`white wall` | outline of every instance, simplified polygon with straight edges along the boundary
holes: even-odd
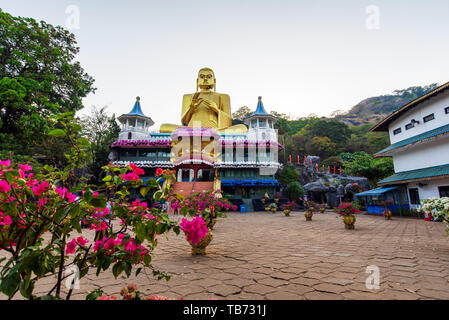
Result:
[[[439,198],[439,192],[438,187],[441,186],[449,186],[449,178],[445,178],[447,179],[442,179],[427,181],[422,181],[422,183],[426,185],[420,187],[418,186],[418,182],[414,183],[409,183],[407,186],[407,193],[409,188],[418,188],[418,192],[419,194],[420,200],[432,198]],[[416,206],[412,205],[411,206],[412,208],[416,208]]]
[[[418,169],[435,166],[449,164],[449,136],[445,136],[433,141],[424,143],[411,147],[408,149],[393,154],[394,169],[396,173],[399,172]]]
[[[444,125],[449,124],[449,114],[445,114],[444,108],[449,106],[449,89],[438,95],[420,104],[389,124],[389,132],[391,144],[411,137],[417,135]],[[405,125],[409,123],[413,118],[421,123],[415,125],[415,127],[408,130],[405,129]],[[425,123],[422,118],[434,112],[435,119]],[[395,136],[393,131],[400,127],[403,131]]]

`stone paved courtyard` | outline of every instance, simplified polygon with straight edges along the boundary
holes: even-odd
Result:
[[[342,221],[332,213],[315,214],[312,222],[306,222],[302,212],[294,212],[291,217],[286,217],[281,213],[233,213],[218,221],[213,232],[214,238],[207,250],[208,256],[190,256],[190,246],[182,235],[169,234],[169,240],[161,237],[154,261],[155,266],[172,274],[171,281],[158,281],[143,273],[129,279],[115,279],[109,271],[97,278],[92,270],[87,277],[81,279],[80,289],[74,291],[73,299],[84,299],[86,293],[96,288],[102,288],[107,294],[119,296],[120,289],[127,283],[136,283],[145,294],[158,294],[184,300],[213,298],[220,299],[381,299],[449,299],[449,240],[446,236],[444,224],[406,218],[395,218],[386,222],[383,217],[357,215],[356,230],[345,230]],[[366,266],[375,265],[380,268],[380,290],[367,289],[365,283],[367,277]],[[44,293],[49,287],[43,279],[35,291]],[[87,236],[91,239],[94,233],[86,230]]]

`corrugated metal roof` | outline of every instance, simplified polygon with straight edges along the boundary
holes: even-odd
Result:
[[[397,187],[389,187],[387,188],[378,188],[366,191],[359,193],[353,195],[357,197],[361,196],[364,196],[379,195],[387,192],[399,188]]]
[[[426,140],[446,133],[449,132],[449,124],[448,124],[423,133],[403,140],[395,143],[384,149],[375,154],[375,156],[385,156],[392,151],[398,149],[403,148],[409,145],[414,144],[418,142],[423,142]]]
[[[434,177],[444,176],[449,175],[449,164],[445,164],[447,165],[442,165],[438,166],[419,169],[401,172],[397,173],[382,180],[377,184],[381,185],[397,183],[423,179],[424,180]]]

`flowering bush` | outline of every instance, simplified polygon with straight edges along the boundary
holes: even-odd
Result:
[[[365,189],[357,183],[351,183],[353,191],[355,192],[353,193],[359,193],[365,191]]]
[[[354,203],[340,203],[338,207],[335,209],[334,209],[336,213],[343,216],[346,215],[350,215],[361,212],[352,204]]]
[[[201,192],[193,195],[184,200],[182,195],[175,194],[171,206],[173,209],[178,209],[181,214],[185,216],[189,216],[194,218],[191,222],[186,219],[182,219],[181,226],[182,230],[187,234],[187,240],[193,244],[197,244],[203,238],[207,235],[208,229],[212,229],[216,218],[226,216],[224,211],[233,210],[237,210],[237,206],[234,205],[226,199],[221,197],[221,189],[214,192]]]
[[[172,208],[180,209],[180,211],[184,216],[188,215],[192,217],[197,216],[202,216],[207,223],[211,220],[220,217],[225,217],[224,211],[237,210],[237,206],[233,204],[226,199],[221,197],[221,193],[218,191],[213,192],[202,192],[194,194],[182,201],[182,196],[177,195],[177,199],[172,200]]]
[[[276,198],[280,198],[281,197],[280,193],[274,193],[274,196],[272,197]]]
[[[158,279],[169,279],[169,275],[161,271],[155,270],[151,264],[151,256],[157,244],[157,235],[166,233],[171,230],[180,233],[180,227],[170,220],[166,214],[157,208],[149,208],[146,203],[136,202],[128,203],[129,189],[141,187],[143,170],[132,164],[122,168],[110,164],[102,168],[105,172],[104,184],[98,187],[86,184],[84,180],[76,178],[75,169],[83,166],[90,143],[82,138],[77,138],[76,127],[61,122],[62,129],[53,130],[49,134],[59,137],[68,137],[73,143],[72,153],[67,155],[68,165],[62,170],[48,165],[44,166],[42,172],[33,172],[33,168],[28,164],[14,163],[8,159],[0,162],[0,250],[4,251],[4,257],[0,259],[2,266],[0,273],[0,291],[12,299],[18,292],[24,297],[30,299],[61,299],[63,281],[70,275],[63,275],[67,269],[75,266],[79,271],[79,278],[83,278],[90,268],[96,268],[97,275],[111,267],[113,274],[116,278],[124,272],[126,276],[130,276],[134,266],[139,266],[136,271],[136,275],[144,268],[150,268]],[[109,230],[109,235],[95,242],[82,236],[81,221],[98,231]],[[34,294],[34,288],[37,281],[43,278],[54,279],[54,284],[44,296],[39,297]],[[146,188],[156,190],[155,195],[160,198],[169,193],[154,179],[150,179]],[[71,299],[72,288],[68,289],[65,299]],[[121,224],[117,227],[112,224],[113,219],[118,219]],[[171,180],[172,176],[163,176],[167,180]]]
[[[283,204],[280,206],[281,210],[289,210],[293,211],[297,207],[297,203],[294,201],[289,201],[288,203],[284,204]]]
[[[208,231],[209,231],[205,222],[203,218],[201,217],[194,217],[191,221],[187,220],[188,219],[183,218],[181,224],[180,222],[181,230],[186,234],[187,238],[187,241],[193,244],[198,244],[201,240],[203,238],[207,235]]]
[[[425,199],[421,201],[421,206],[418,207],[418,212],[424,213],[427,215],[424,219],[429,221],[436,220],[440,220],[447,224],[449,223],[449,197],[444,197],[440,198],[435,198]],[[447,225],[447,232],[449,236],[449,225]]]
[[[304,201],[304,204],[308,211],[313,212],[315,212],[318,206],[318,204],[312,201]]]

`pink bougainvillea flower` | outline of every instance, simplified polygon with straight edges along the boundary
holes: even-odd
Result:
[[[159,176],[163,173],[163,169],[161,168],[157,168],[156,171],[156,176]]]
[[[120,177],[124,180],[129,181],[133,180],[135,181],[139,181],[139,176],[134,173],[135,172],[129,172],[131,173],[124,174],[120,174]]]
[[[84,246],[89,242],[87,239],[81,236],[77,238],[76,241],[79,245]]]
[[[42,197],[44,198],[40,198],[38,201],[38,205],[39,211],[47,202],[47,197]]]
[[[1,165],[5,167],[10,167],[11,165],[10,159],[4,161],[0,161],[0,165]]]
[[[7,181],[3,180],[1,180],[0,183],[0,192],[9,192],[11,190],[11,186],[9,185]]]
[[[66,248],[66,254],[71,254],[75,253],[76,249],[76,241],[74,238],[73,240],[67,243]]]
[[[55,192],[62,198],[64,198],[67,192],[67,189],[66,188],[56,187]]]
[[[10,216],[6,215],[4,216],[0,215],[0,226],[8,226],[12,224],[12,220]]]
[[[67,193],[66,197],[69,203],[74,202],[77,198],[77,196],[75,194],[71,193]]]
[[[92,196],[95,197],[97,197],[99,194],[99,192],[94,192]]]
[[[39,196],[49,188],[51,186],[46,182],[48,181],[44,181],[40,184],[36,185],[32,187],[32,190],[35,195],[35,196]]]
[[[203,238],[207,235],[208,231],[207,225],[202,217],[195,217],[190,221],[184,218],[183,218],[181,224],[180,222],[181,230],[186,234],[187,238],[187,241],[191,242],[193,244],[198,244],[201,240]]]
[[[19,164],[20,169],[24,171],[25,172],[31,171],[32,169],[32,167],[30,165],[26,164]]]

